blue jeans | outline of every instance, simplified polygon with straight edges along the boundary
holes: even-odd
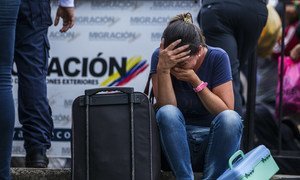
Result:
[[[48,66],[49,50],[49,44],[47,36],[48,27],[52,24],[50,2],[49,0],[22,0],[18,16],[16,32],[15,51],[15,59],[14,57],[18,72],[18,108],[19,120],[22,126],[24,141],[24,146],[27,153],[37,149],[45,150],[50,148],[53,128],[53,121],[51,115],[51,109],[48,102],[47,95],[47,88],[46,79]]]
[[[205,127],[185,124],[185,120],[182,113],[177,107],[171,105],[167,105],[162,107],[158,110],[156,115],[161,137],[161,144],[166,157],[177,180],[189,180],[194,179],[193,172],[193,168],[203,170],[203,179],[217,179],[228,167],[228,161],[232,154],[239,149],[243,126],[241,118],[235,111],[227,110],[222,112],[215,117],[212,122],[210,127]]]
[[[6,180],[10,179],[9,170],[11,157],[11,153],[13,133],[15,116],[13,96],[12,95],[12,82],[11,75],[12,69],[14,48],[15,32],[17,15],[19,7],[20,0],[1,0],[0,3],[0,139],[1,137],[0,146],[0,180]]]

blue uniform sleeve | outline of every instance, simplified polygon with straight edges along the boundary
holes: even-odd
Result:
[[[213,88],[217,86],[232,80],[231,68],[229,58],[226,52],[224,52],[220,54],[219,58],[216,58],[214,62],[213,69],[212,79],[211,86]]]
[[[153,53],[151,59],[151,65],[150,74],[155,74],[157,70],[157,66],[159,57],[159,48],[157,48]]]

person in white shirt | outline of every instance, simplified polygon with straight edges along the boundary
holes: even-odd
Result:
[[[48,165],[48,159],[45,152],[50,148],[53,131],[53,122],[51,109],[47,97],[47,87],[46,80],[48,65],[49,51],[50,47],[47,35],[48,29],[52,24],[50,0],[21,0],[21,3],[17,20],[16,29],[15,47],[14,60],[16,64],[18,73],[18,110],[19,120],[22,125],[22,129],[24,141],[24,147],[26,151],[25,166],[35,168],[46,168]],[[62,19],[62,26],[59,31],[63,33],[74,27],[74,0],[60,0],[54,22],[55,27],[59,24],[60,19]]]

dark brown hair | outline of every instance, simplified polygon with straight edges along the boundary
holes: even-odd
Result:
[[[189,48],[191,51],[190,55],[193,55],[197,53],[200,45],[206,47],[205,39],[200,28],[197,26],[193,24],[192,14],[188,13],[182,13],[172,18],[163,33],[162,38],[164,38],[164,49],[168,46],[173,42],[179,39],[181,39],[182,40],[180,44],[176,46],[178,47],[184,45],[190,45]]]

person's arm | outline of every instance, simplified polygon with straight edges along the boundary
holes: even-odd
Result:
[[[202,102],[203,104],[210,113],[216,115],[225,110],[233,110],[234,108],[234,97],[233,93],[232,80],[227,82],[219,85],[213,88],[212,91],[206,87],[204,89],[197,93],[197,94],[199,98]],[[178,79],[190,83],[195,89],[202,81],[193,70],[182,69],[177,67],[172,70],[172,74]]]
[[[163,72],[159,70],[158,69],[157,73],[152,75],[152,79],[154,98],[155,96],[158,107],[160,107],[167,104],[177,106],[177,103],[171,79],[170,73],[166,72]],[[164,88],[159,88],[159,87],[163,87]]]
[[[213,88],[211,92],[208,88],[205,88],[201,91],[197,93],[198,96],[203,103],[203,104],[209,112],[216,115],[225,110],[234,110],[234,98],[232,85],[232,81],[230,81]]]
[[[152,74],[152,82],[154,95],[156,99],[157,103],[159,107],[166,105],[172,105],[177,106],[177,103],[172,83],[171,78],[171,72],[170,74],[171,68],[172,68],[179,62],[183,61],[189,58],[189,55],[190,51],[186,51],[186,49],[190,46],[186,45],[182,46],[175,49],[174,49],[181,41],[182,40],[178,40],[169,45],[168,47],[164,49],[164,42],[163,39],[160,45],[159,57],[156,74]]]
[[[54,21],[54,25],[57,26],[61,17],[63,20],[63,26],[60,30],[60,32],[65,32],[67,31],[74,26],[75,21],[74,10],[75,12],[74,5],[74,0],[60,0],[59,2],[59,6],[57,10],[56,16]]]

